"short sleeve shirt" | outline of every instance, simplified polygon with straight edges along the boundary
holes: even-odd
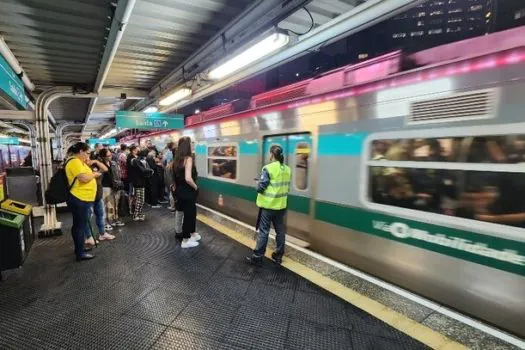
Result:
[[[70,191],[72,195],[82,201],[89,202],[94,202],[97,190],[97,184],[95,178],[86,183],[82,183],[77,179],[74,183]],[[68,180],[70,187],[75,178],[81,174],[92,174],[92,171],[90,167],[79,159],[77,158],[73,158],[68,161],[65,169]]]

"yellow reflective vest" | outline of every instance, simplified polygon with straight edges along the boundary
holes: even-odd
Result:
[[[291,169],[286,165],[282,165],[277,161],[276,161],[269,164],[264,167],[269,175],[270,181],[268,186],[264,192],[258,194],[256,203],[258,207],[266,209],[279,210],[287,208],[287,197],[289,192],[291,179]]]

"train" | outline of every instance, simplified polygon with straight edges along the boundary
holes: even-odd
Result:
[[[236,110],[234,104],[187,118],[185,130],[153,133],[136,142],[159,138],[189,136],[194,140],[201,204],[254,226],[257,216],[255,180],[268,159],[270,146],[277,144],[283,148],[286,162],[293,171],[286,223],[288,234],[312,250],[516,335],[525,336],[525,106],[525,30],[518,28],[409,54],[396,52],[329,72],[323,75],[255,96],[244,110]]]

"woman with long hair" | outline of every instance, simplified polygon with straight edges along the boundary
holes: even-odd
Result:
[[[179,210],[183,212],[182,237],[181,248],[191,248],[199,245],[200,235],[196,232],[196,203],[198,188],[196,183],[197,177],[197,172],[192,155],[191,140],[189,137],[182,137],[179,141],[173,165],[175,177],[175,193]]]

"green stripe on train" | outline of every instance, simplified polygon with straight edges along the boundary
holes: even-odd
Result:
[[[316,219],[322,221],[357,231],[425,249],[461,259],[470,261],[505,271],[525,276],[525,243],[436,225],[405,219],[361,209],[323,202],[316,202]]]
[[[316,206],[316,219],[366,234],[372,235],[469,261],[505,271],[525,276],[525,243],[431,224],[405,219],[357,208],[317,201]],[[199,186],[204,190],[255,202],[256,196],[255,188],[206,178],[199,177]],[[294,196],[289,196],[289,210],[309,215],[309,198]]]
[[[255,203],[257,194],[254,186],[253,187],[215,180],[209,178],[199,177],[198,182],[199,186],[204,190],[216,192],[223,195],[236,197],[250,201]],[[299,196],[289,195],[288,200],[288,209],[290,210],[308,215],[310,212],[310,203],[309,198]]]

